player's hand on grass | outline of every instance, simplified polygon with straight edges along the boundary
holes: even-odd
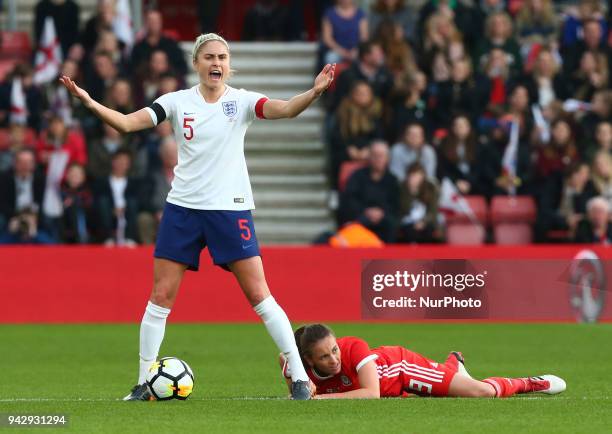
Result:
[[[313,380],[309,380],[309,385],[311,394],[310,395],[311,399],[315,399],[316,398],[316,394],[317,390],[316,385],[311,381]]]
[[[67,76],[61,76],[59,80],[68,90],[71,94],[73,96],[80,99],[85,106],[89,108],[93,100],[88,93],[88,92],[76,85],[76,83]]]
[[[316,78],[314,84],[314,91],[317,96],[321,95],[331,84],[334,78],[336,63],[332,64],[326,64],[325,66]]]

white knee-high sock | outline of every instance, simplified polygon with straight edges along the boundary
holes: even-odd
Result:
[[[305,381],[309,379],[305,371],[300,357],[291,326],[287,316],[284,311],[277,303],[273,297],[271,295],[254,307],[255,312],[261,317],[269,333],[280,350],[286,357],[291,375],[292,381],[300,380]]]
[[[170,314],[170,309],[156,305],[149,301],[142,319],[140,330],[140,360],[138,384],[144,384],[148,370],[150,366],[157,358],[164,335],[167,316]]]

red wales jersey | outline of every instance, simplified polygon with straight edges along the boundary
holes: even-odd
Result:
[[[316,386],[318,394],[335,393],[342,393],[360,388],[358,370],[370,361],[374,361],[376,365],[380,384],[380,397],[399,397],[411,393],[421,395],[446,396],[450,382],[457,371],[456,367],[438,363],[416,353],[399,346],[387,346],[371,349],[365,341],[356,337],[343,337],[336,340],[341,353],[341,370],[338,374],[327,377],[320,376],[310,368],[305,369],[310,378]]]
[[[359,369],[368,362],[376,359],[378,356],[370,350],[369,346],[364,340],[354,337],[344,337],[336,339],[340,351],[341,359],[341,369],[339,373],[335,375],[327,377],[320,376],[309,367],[307,367],[306,371],[310,378],[316,386],[318,394],[333,393],[340,393],[358,389],[360,388],[358,373]]]

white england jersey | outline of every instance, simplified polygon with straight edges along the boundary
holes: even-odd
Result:
[[[207,103],[197,85],[189,89],[172,92],[161,96],[147,109],[155,125],[167,118],[171,122],[178,147],[178,163],[174,170],[175,175],[167,201],[173,204],[191,209],[212,210],[249,210],[255,208],[244,153],[244,139],[247,128],[256,116],[263,119],[263,105],[267,98],[261,94],[227,86],[224,94],[214,103]]]

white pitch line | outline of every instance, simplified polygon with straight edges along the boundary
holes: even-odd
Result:
[[[13,402],[88,402],[122,402],[123,400],[119,398],[115,399],[107,398],[0,398],[0,402],[4,402],[8,403]],[[189,401],[284,401],[282,400],[290,401],[285,397],[220,397],[217,398],[212,397],[208,398],[190,398]],[[564,397],[528,396],[516,396],[510,399],[510,401],[515,400],[603,400],[610,400],[612,397],[605,396],[601,397],[591,397],[587,396],[581,397]],[[458,399],[465,400],[473,398],[450,398],[454,400]],[[387,398],[384,400],[394,400],[399,398]]]
[[[113,398],[0,398],[0,402],[122,402],[122,398],[111,399]],[[262,401],[285,400],[289,400],[288,398],[278,397],[229,397],[225,398],[190,398],[189,401]]]
[[[517,400],[543,400],[547,399],[560,400],[609,400],[612,398],[607,396],[599,397],[591,397],[587,396],[579,397],[569,397],[565,396],[557,397],[551,396],[549,397],[545,396],[540,395],[536,396],[517,396],[510,398]]]

